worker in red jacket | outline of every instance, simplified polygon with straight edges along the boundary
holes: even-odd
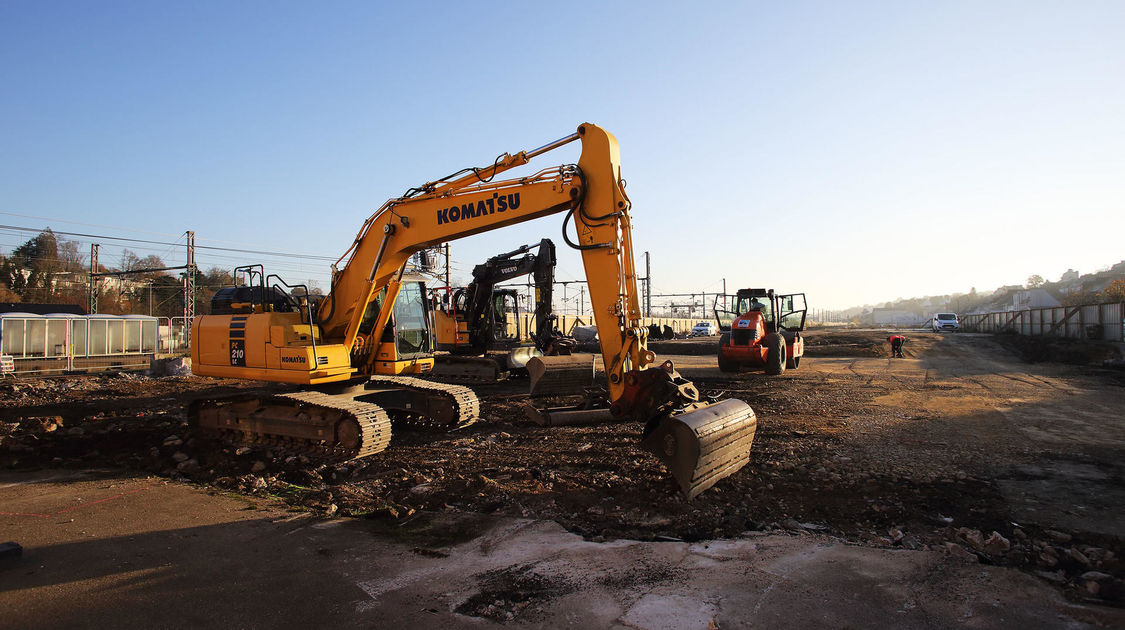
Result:
[[[902,352],[902,348],[906,341],[906,337],[900,334],[896,334],[888,337],[888,340],[891,344],[892,358],[905,358]]]

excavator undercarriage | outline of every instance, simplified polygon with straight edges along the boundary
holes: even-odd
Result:
[[[329,386],[316,390],[265,396],[246,396],[199,400],[192,403],[188,420],[201,435],[232,444],[264,444],[283,447],[296,452],[342,460],[358,459],[383,451],[389,444],[393,426],[455,431],[471,424],[479,417],[479,400],[471,389],[457,385],[439,383],[411,377],[374,375],[366,383]]]

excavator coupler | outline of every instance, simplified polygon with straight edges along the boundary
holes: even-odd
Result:
[[[593,384],[595,371],[593,356],[588,354],[541,356],[531,358],[527,361],[526,366],[530,379],[530,394],[534,396],[581,393],[583,389]]]
[[[730,399],[715,403],[697,403],[680,412],[653,420],[647,426],[640,446],[658,457],[676,480],[685,498],[690,500],[722,479],[738,471],[748,462],[751,447],[756,431],[756,415],[748,404],[738,399]]]

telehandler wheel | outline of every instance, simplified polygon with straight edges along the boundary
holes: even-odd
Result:
[[[765,373],[768,375],[779,375],[784,372],[786,365],[786,345],[785,340],[780,334],[774,333],[769,333],[763,341],[763,345],[767,348],[767,354],[765,366]]]
[[[723,348],[728,342],[730,337],[730,333],[724,333],[720,336],[719,347],[717,357],[719,369],[723,372],[738,372],[740,367],[738,362],[729,360],[724,357]]]
[[[795,356],[786,360],[786,369],[798,369],[801,361],[801,357]]]

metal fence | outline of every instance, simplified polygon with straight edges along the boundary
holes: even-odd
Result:
[[[148,367],[150,358],[157,352],[158,323],[157,318],[139,315],[95,315],[7,313],[0,315],[0,371],[33,374],[44,374],[95,371],[110,369],[143,369]]]
[[[690,333],[695,324],[702,321],[715,322],[714,318],[700,318],[692,319],[684,318],[646,317],[641,319],[641,324],[647,326],[654,324],[671,327],[674,333],[686,335]],[[507,334],[511,336],[517,336],[517,325],[518,327],[518,336],[525,341],[530,340],[529,333],[534,332],[536,324],[534,313],[520,313],[518,320],[514,317],[509,317]],[[560,314],[558,317],[557,328],[564,333],[571,334],[574,326],[587,326],[595,324],[593,315],[586,315]]]
[[[1125,341],[1125,304],[1120,303],[1038,308],[1023,310],[960,315],[960,327],[963,331],[992,333],[1005,332],[1021,334],[1116,341]]]
[[[187,329],[191,327],[186,318],[182,317],[159,317],[159,352],[172,354],[189,351]]]

